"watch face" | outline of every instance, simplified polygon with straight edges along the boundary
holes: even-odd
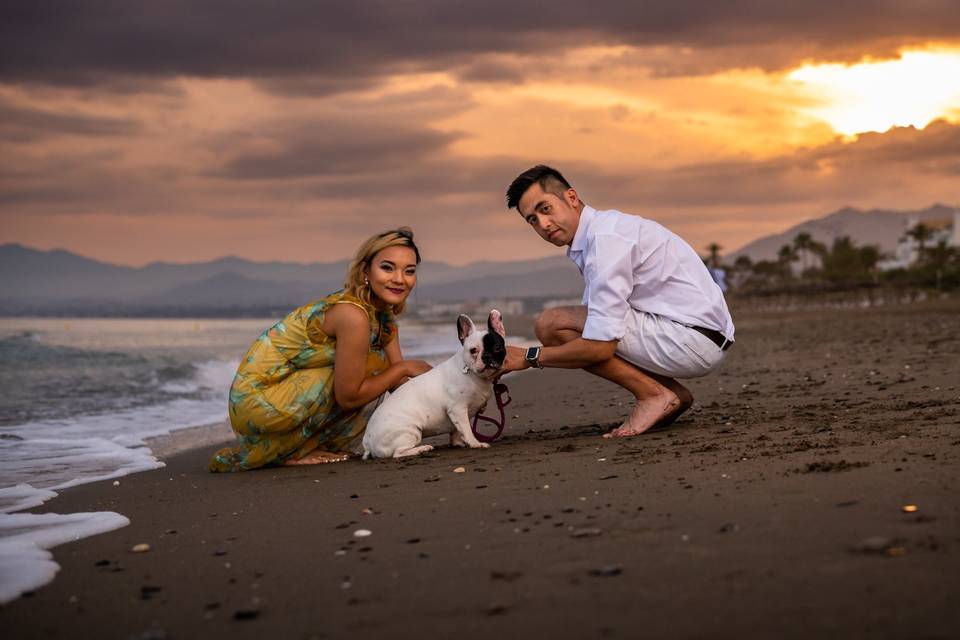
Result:
[[[538,359],[540,349],[537,347],[529,347],[524,358],[532,361]]]

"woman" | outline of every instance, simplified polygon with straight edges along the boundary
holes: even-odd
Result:
[[[411,229],[404,227],[373,236],[362,245],[350,265],[344,289],[297,309],[262,334],[252,345],[241,362],[229,394],[229,416],[240,445],[218,451],[210,462],[211,472],[246,470],[263,466],[328,463],[345,460],[359,447],[368,417],[376,399],[408,378],[427,372],[431,366],[420,360],[402,360],[394,317],[402,313],[407,298],[415,285],[420,257]]]

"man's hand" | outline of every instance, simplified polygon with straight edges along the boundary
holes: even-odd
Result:
[[[530,364],[525,359],[527,349],[514,346],[506,346],[507,352],[500,375],[514,371],[517,371],[529,368]]]

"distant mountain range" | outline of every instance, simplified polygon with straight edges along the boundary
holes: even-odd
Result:
[[[179,315],[214,313],[221,309],[249,313],[282,311],[342,287],[347,261],[324,263],[256,262],[237,257],[226,257],[208,262],[187,264],[154,263],[138,268],[107,264],[62,250],[41,251],[14,244],[0,245],[0,315],[46,314]],[[422,263],[413,302],[445,302],[502,298],[552,298],[579,297],[583,282],[575,266],[562,254],[538,260],[475,263],[460,267],[438,262]],[[921,211],[902,211],[841,209],[822,218],[807,221],[778,234],[761,238],[724,257],[728,264],[741,255],[748,255],[753,260],[774,259],[780,247],[791,242],[798,233],[807,232],[817,241],[830,245],[835,237],[847,235],[859,244],[878,244],[883,251],[892,251],[911,217],[924,222],[953,217],[953,208],[935,205]]]
[[[47,314],[183,314],[204,313],[219,309],[261,312],[290,308],[342,288],[348,262],[313,263],[255,262],[236,257],[227,257],[208,262],[188,264],[154,263],[138,268],[103,263],[62,250],[41,251],[14,244],[0,245],[0,315]],[[423,262],[414,301],[449,301],[531,297],[543,298],[576,296],[582,291],[582,281],[576,267],[563,254],[545,259],[502,262],[480,262],[458,268],[441,262]]]
[[[882,252],[892,253],[896,247],[898,239],[904,235],[908,221],[927,222],[953,218],[955,209],[938,203],[925,209],[912,211],[900,211],[873,209],[865,211],[849,207],[838,210],[821,218],[805,221],[781,233],[762,237],[729,254],[724,256],[724,262],[730,264],[741,255],[749,256],[753,262],[761,260],[775,260],[782,245],[791,244],[797,235],[804,232],[810,234],[812,239],[830,247],[834,239],[843,236],[849,236],[857,245],[878,245]]]

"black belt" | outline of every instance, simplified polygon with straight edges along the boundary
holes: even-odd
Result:
[[[722,333],[716,330],[695,326],[690,326],[690,328],[700,333],[708,338],[718,346],[722,351],[726,351],[733,343],[733,341],[728,340]]]

